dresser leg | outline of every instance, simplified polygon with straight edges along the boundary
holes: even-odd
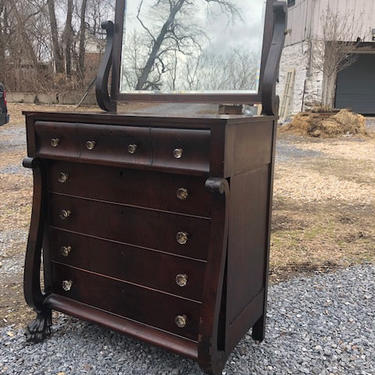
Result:
[[[265,336],[265,315],[261,315],[263,316],[256,322],[252,328],[252,338],[257,341],[261,342],[264,340]]]
[[[52,311],[49,309],[45,309],[47,310],[37,312],[37,316],[34,321],[29,324],[26,329],[26,340],[29,342],[37,343],[41,342],[45,339],[52,333],[50,328],[52,324]]]

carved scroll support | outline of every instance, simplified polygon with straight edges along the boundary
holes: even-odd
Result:
[[[273,5],[273,12],[274,22],[271,47],[270,48],[266,63],[262,85],[262,101],[263,115],[268,115],[277,116],[279,107],[279,99],[276,93],[276,84],[279,73],[279,65],[284,44],[285,38],[285,33],[287,22],[287,12],[286,3],[281,1],[276,1]]]
[[[205,184],[206,189],[212,193],[212,219],[208,260],[208,268],[205,278],[203,300],[199,333],[198,360],[200,367],[209,374],[218,375],[222,372],[227,356],[225,348],[225,335],[219,338],[220,313],[222,305],[223,291],[225,268],[227,256],[228,228],[229,217],[228,212],[230,193],[229,185],[227,180],[223,178],[208,178]]]
[[[43,185],[42,172],[40,166],[40,160],[33,158],[25,158],[23,162],[23,167],[33,169],[34,185],[32,211],[30,228],[25,258],[24,281],[24,293],[25,299],[28,305],[33,308],[37,315],[36,319],[26,328],[26,337],[28,341],[35,342],[39,342],[45,339],[50,333],[50,328],[52,323],[51,314],[51,310],[44,304],[46,296],[42,293],[40,275],[43,237],[44,209]]]
[[[113,45],[113,41],[115,26],[112,21],[108,21],[102,24],[102,28],[106,31],[107,41],[105,51],[99,68],[98,73],[96,80],[96,96],[99,107],[105,111],[112,112],[116,112],[116,102],[110,97],[108,88],[109,76],[112,65]]]

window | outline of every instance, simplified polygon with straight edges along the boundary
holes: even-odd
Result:
[[[295,5],[296,0],[287,0],[288,7],[291,7]]]

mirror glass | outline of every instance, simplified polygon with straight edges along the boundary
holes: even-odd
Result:
[[[120,93],[155,93],[182,94],[205,93],[244,93],[253,94],[258,92],[264,26],[265,0],[126,0],[121,69]]]

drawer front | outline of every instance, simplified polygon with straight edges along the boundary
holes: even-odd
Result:
[[[114,204],[50,194],[49,203],[49,223],[55,227],[102,238],[131,244],[198,259],[207,259],[208,246],[210,230],[210,219],[198,218],[130,207]]]
[[[52,269],[53,281],[53,292],[78,301],[133,320],[165,330],[196,341],[197,340],[200,309],[200,303],[190,301],[144,288],[134,285],[111,279],[61,265],[54,264]],[[184,315],[186,324],[183,328],[176,325],[176,318]]]
[[[154,156],[153,161],[153,165],[159,167],[174,168],[180,170],[184,170],[208,173],[210,168],[210,130],[167,129],[157,129],[151,128]]]
[[[80,146],[77,134],[77,128],[76,124],[68,123],[49,122],[43,121],[36,121],[34,127],[35,127],[36,141],[36,152],[39,157],[79,157],[80,151]]]
[[[85,164],[50,161],[48,173],[48,183],[50,191],[60,193],[114,202],[185,213],[193,214],[199,216],[210,216],[211,195],[205,188],[205,179],[197,176],[179,175],[135,170]]]
[[[81,160],[104,162],[122,164],[128,164],[151,165],[152,161],[152,153],[149,128],[113,126],[107,125],[96,125],[80,124],[78,129],[81,152]]]
[[[138,248],[80,235],[72,234],[62,231],[50,229],[49,234],[49,248],[52,261],[69,265],[116,278],[174,294],[183,297],[201,301],[205,267],[204,262],[181,258],[153,251],[143,250]]]

